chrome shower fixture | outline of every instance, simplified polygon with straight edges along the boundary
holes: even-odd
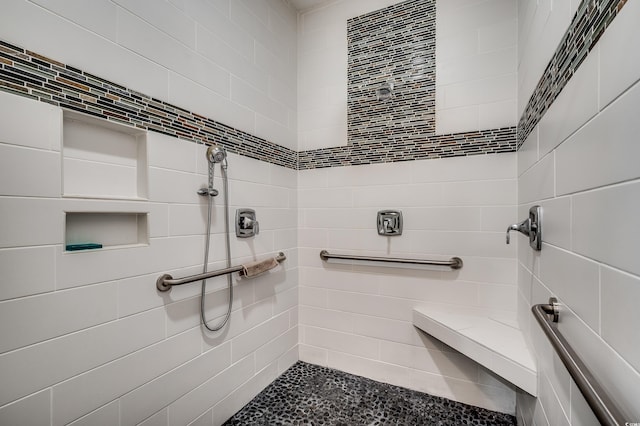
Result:
[[[532,248],[537,251],[540,251],[542,246],[542,208],[539,206],[532,206],[529,211],[529,217],[522,222],[510,225],[507,229],[506,234],[506,243],[510,244],[510,231],[517,231],[529,237],[529,243]]]
[[[380,87],[376,89],[376,96],[378,101],[385,101],[394,98],[394,81],[387,81],[382,83]]]
[[[210,163],[222,163],[224,162],[223,166],[226,166],[226,157],[227,155],[225,149],[217,145],[211,145],[207,150],[206,154],[207,158]]]
[[[214,166],[216,163],[220,163],[222,169],[226,170],[228,166],[226,152],[223,147],[216,145],[210,145],[206,152],[206,157],[208,161],[208,186],[201,188],[197,191],[198,195],[205,196],[217,196],[219,192],[213,188],[214,176]]]

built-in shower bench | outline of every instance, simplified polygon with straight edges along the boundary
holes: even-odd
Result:
[[[460,309],[441,309],[418,307],[413,310],[413,324],[418,328],[443,342],[532,395],[537,397],[537,371],[535,361],[526,344],[523,334],[516,324],[512,324],[508,321],[484,316],[472,315]]]

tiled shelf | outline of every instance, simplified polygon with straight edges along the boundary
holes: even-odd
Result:
[[[416,327],[433,336],[497,374],[532,395],[537,396],[537,369],[534,359],[527,346],[522,333],[515,324],[485,316],[470,315],[459,308],[440,310],[429,308],[414,308],[413,313],[413,323]]]
[[[103,248],[130,247],[149,244],[148,217],[148,213],[98,212],[65,212],[65,245],[98,244]],[[81,252],[86,250],[77,250]]]

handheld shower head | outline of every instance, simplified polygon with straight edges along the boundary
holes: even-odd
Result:
[[[226,160],[226,151],[222,147],[215,145],[211,146],[207,149],[207,158],[209,162],[214,163],[220,163]]]

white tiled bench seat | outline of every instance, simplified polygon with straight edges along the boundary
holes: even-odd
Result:
[[[537,396],[537,371],[535,361],[527,346],[523,335],[517,325],[489,317],[471,315],[460,309],[439,309],[418,307],[413,310],[413,325],[436,338],[489,369],[533,396]]]

